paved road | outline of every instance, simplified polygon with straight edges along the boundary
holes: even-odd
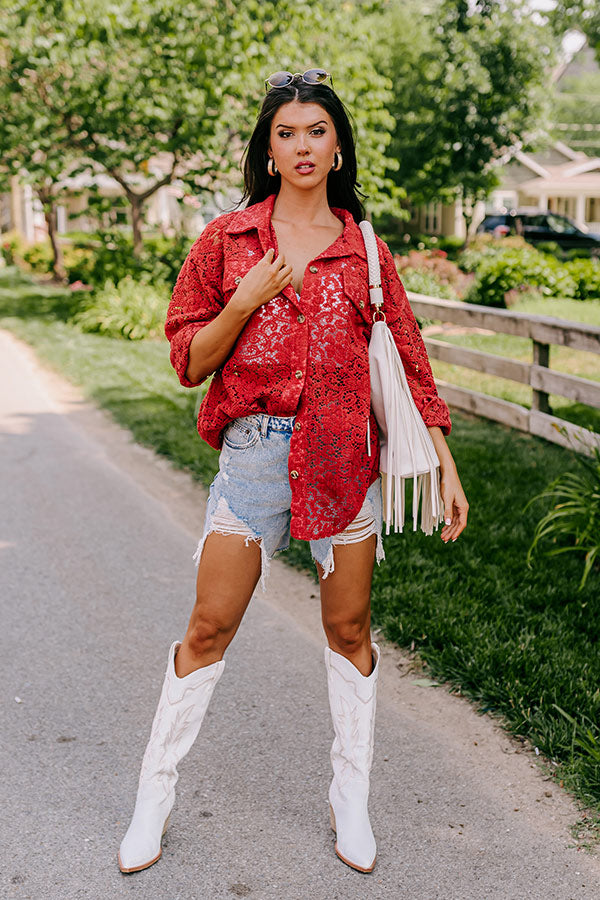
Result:
[[[38,900],[139,898],[143,900],[207,900],[247,896],[255,900],[414,900],[586,900],[600,896],[600,862],[571,847],[568,825],[577,817],[573,804],[540,772],[531,753],[522,752],[490,721],[444,689],[420,687],[402,673],[408,661],[395,648],[384,646],[371,805],[380,858],[372,876],[348,870],[334,855],[326,805],[331,735],[315,588],[311,580],[277,563],[266,597],[257,593],[231,649],[200,736],[181,768],[180,790],[160,863],[145,872],[123,877],[116,866],[116,852],[132,809],[138,769],[161,684],[169,643],[184,632],[193,593],[194,569],[191,558],[202,518],[202,492],[187,479],[130,442],[126,435],[35,364],[31,352],[0,331],[0,565],[2,716],[1,726],[2,808],[0,827],[0,897]]]

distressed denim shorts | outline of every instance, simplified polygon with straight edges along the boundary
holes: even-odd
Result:
[[[288,455],[295,417],[279,417],[257,414],[232,420],[224,431],[219,470],[210,488],[203,534],[194,557],[198,566],[206,538],[211,533],[242,535],[246,537],[246,545],[251,541],[257,542],[261,549],[261,585],[264,591],[270,562],[275,552],[286,550],[290,543],[291,495],[288,472]],[[312,558],[322,566],[324,578],[334,570],[334,546],[362,541],[376,534],[376,561],[383,561],[381,484],[379,478],[368,490],[362,507],[356,519],[340,534],[310,541]]]

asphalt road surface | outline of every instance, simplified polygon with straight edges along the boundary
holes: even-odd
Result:
[[[421,682],[403,653],[384,642],[370,808],[378,846],[378,863],[370,876],[350,870],[334,854],[326,800],[330,775],[329,748],[332,740],[316,589],[311,579],[275,562],[267,595],[258,591],[226,658],[226,666],[198,739],[180,768],[178,796],[159,863],[144,872],[123,876],[117,868],[117,850],[132,811],[140,762],[160,689],[170,643],[183,635],[192,603],[195,572],[192,558],[202,521],[203,492],[188,478],[134,443],[102,413],[81,400],[75,390],[37,364],[30,350],[0,331],[0,567],[2,715],[1,735],[0,897],[38,900],[139,898],[143,900],[213,900],[248,896],[252,900],[523,900],[585,900],[600,897],[600,861],[575,845],[568,828],[578,817],[576,807],[539,766],[532,751],[523,748],[461,698]]]

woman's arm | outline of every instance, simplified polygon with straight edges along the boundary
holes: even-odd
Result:
[[[446,543],[450,540],[455,541],[466,526],[469,506],[460,481],[455,463],[442,431],[439,426],[431,426],[428,430],[432,438],[440,463],[441,480],[440,489],[445,508],[444,513],[445,524],[441,532],[441,538]]]
[[[189,347],[186,377],[191,383],[199,383],[219,368],[228,357],[235,342],[254,311],[277,295],[292,281],[292,267],[285,264],[285,260],[282,254],[273,260],[274,250],[270,248],[261,260],[246,273],[227,304],[217,316],[194,335]]]

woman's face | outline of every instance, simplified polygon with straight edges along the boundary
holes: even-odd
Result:
[[[313,102],[302,103],[297,101],[292,101],[279,106],[272,120],[270,134],[269,156],[273,158],[283,180],[301,188],[313,188],[327,177],[334,163],[334,153],[341,151],[332,119],[323,107]]]

